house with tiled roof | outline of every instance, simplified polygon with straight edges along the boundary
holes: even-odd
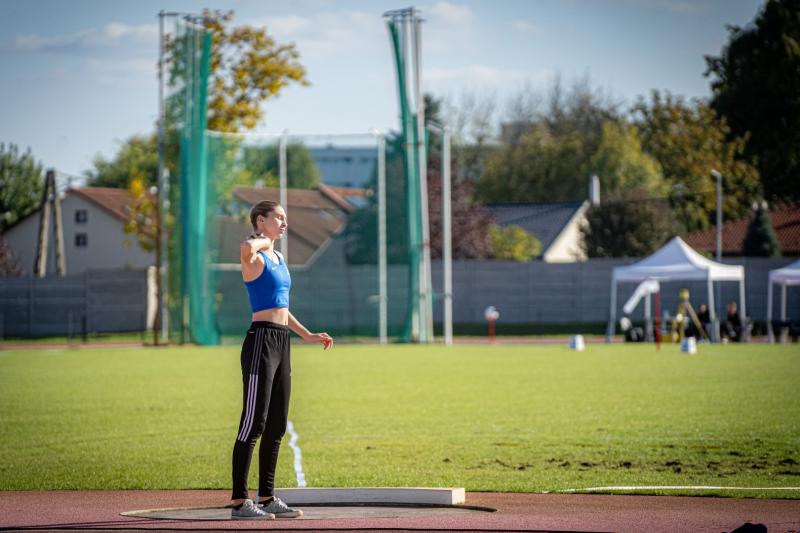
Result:
[[[142,249],[136,237],[125,233],[124,228],[129,207],[134,199],[126,189],[97,187],[69,188],[61,200],[65,260],[67,274],[83,273],[90,270],[134,268],[145,268],[155,263],[155,254]],[[20,262],[24,275],[31,275],[34,269],[41,211],[37,210],[6,229],[3,234],[14,255]],[[52,220],[49,241],[52,245],[48,248],[47,273],[55,273],[55,240]]]
[[[155,264],[155,253],[142,250],[136,237],[125,233],[124,227],[133,199],[126,189],[95,187],[69,188],[61,200],[66,266],[68,274],[82,273],[89,270],[129,268],[145,268]],[[321,185],[315,190],[289,189],[288,194],[289,231],[286,239],[291,243],[287,260],[292,265],[311,265],[330,245],[333,238],[341,233],[348,217],[366,197],[366,190]],[[279,201],[279,188],[238,187],[234,192],[234,197],[240,208],[240,216],[221,216],[217,218],[219,244],[221,263],[239,263],[239,244],[251,231],[247,215],[251,206],[261,200]],[[32,275],[36,252],[40,216],[37,210],[5,230],[4,236],[15,257],[20,260],[24,275]],[[54,246],[50,246],[48,253],[48,273],[55,273],[55,259]],[[52,224],[49,242],[55,243]]]
[[[586,256],[582,243],[580,228],[586,221],[585,214],[591,203],[587,200],[580,202],[532,203],[518,204],[489,204],[484,206],[494,218],[495,223],[502,227],[515,225],[534,235],[541,242],[542,250],[540,258],[546,262],[573,262],[586,260]]]
[[[313,190],[287,189],[287,203],[286,207],[288,224],[287,241],[288,247],[287,264],[299,266],[310,266],[333,244],[335,237],[339,236],[344,229],[349,215],[356,210],[356,205],[346,196],[361,197],[365,195],[362,189],[332,187],[322,184]],[[239,245],[244,237],[252,231],[247,214],[251,206],[262,200],[279,201],[280,189],[270,187],[237,187],[232,194],[239,204],[241,215],[220,218],[220,260],[225,263],[239,263]]]
[[[800,256],[800,204],[783,204],[770,207],[769,216],[781,249],[781,255],[785,257],[795,257]],[[722,256],[742,256],[743,245],[752,216],[752,215],[736,220],[724,222],[722,229]],[[716,250],[716,230],[713,226],[705,230],[691,233],[684,237],[685,242],[700,253],[713,255]]]

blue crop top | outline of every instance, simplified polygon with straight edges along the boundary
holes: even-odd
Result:
[[[289,307],[289,292],[291,285],[291,277],[282,256],[277,254],[280,263],[276,264],[262,251],[258,251],[264,261],[264,269],[259,277],[251,281],[245,283],[248,293],[251,309],[254,313],[261,310],[278,307]]]

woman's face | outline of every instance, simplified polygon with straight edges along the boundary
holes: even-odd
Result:
[[[265,236],[273,240],[277,240],[283,236],[288,227],[286,214],[282,206],[278,206],[265,215],[259,215],[257,218],[257,222],[258,230]]]

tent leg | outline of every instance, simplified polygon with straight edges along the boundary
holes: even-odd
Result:
[[[747,322],[746,304],[745,285],[745,280],[743,276],[739,283],[739,312],[740,322],[742,326],[742,341],[749,341],[750,335],[750,328]]]
[[[616,280],[613,280],[611,286],[610,304],[609,321],[607,327],[606,338],[606,342],[609,343],[612,341],[614,333],[616,317],[616,309],[617,289],[617,285]]]
[[[772,283],[768,282],[767,309],[767,315],[766,313],[768,340],[771,344],[775,342],[775,338],[772,324],[773,304],[773,292]]]
[[[786,316],[787,314],[786,309],[787,285],[785,281],[781,285],[781,322],[782,326],[780,334],[781,338],[781,342],[785,342],[785,338],[783,334],[785,329],[782,325],[786,323]]]
[[[781,321],[786,322],[787,308],[786,299],[787,293],[787,286],[786,282],[781,284]]]
[[[707,279],[707,296],[709,304],[710,316],[712,327],[711,335],[710,336],[712,342],[720,342],[720,326],[717,311],[714,304],[714,288],[713,281],[710,276]]]
[[[645,340],[648,342],[652,342],[654,337],[653,336],[653,326],[651,310],[651,294],[647,294],[645,298],[645,305],[644,309],[645,321]]]

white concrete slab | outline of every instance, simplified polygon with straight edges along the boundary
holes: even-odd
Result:
[[[404,504],[451,505],[465,504],[465,488],[286,488],[275,490],[277,496],[290,505],[298,505],[315,503],[322,504],[351,503],[381,503]]]

